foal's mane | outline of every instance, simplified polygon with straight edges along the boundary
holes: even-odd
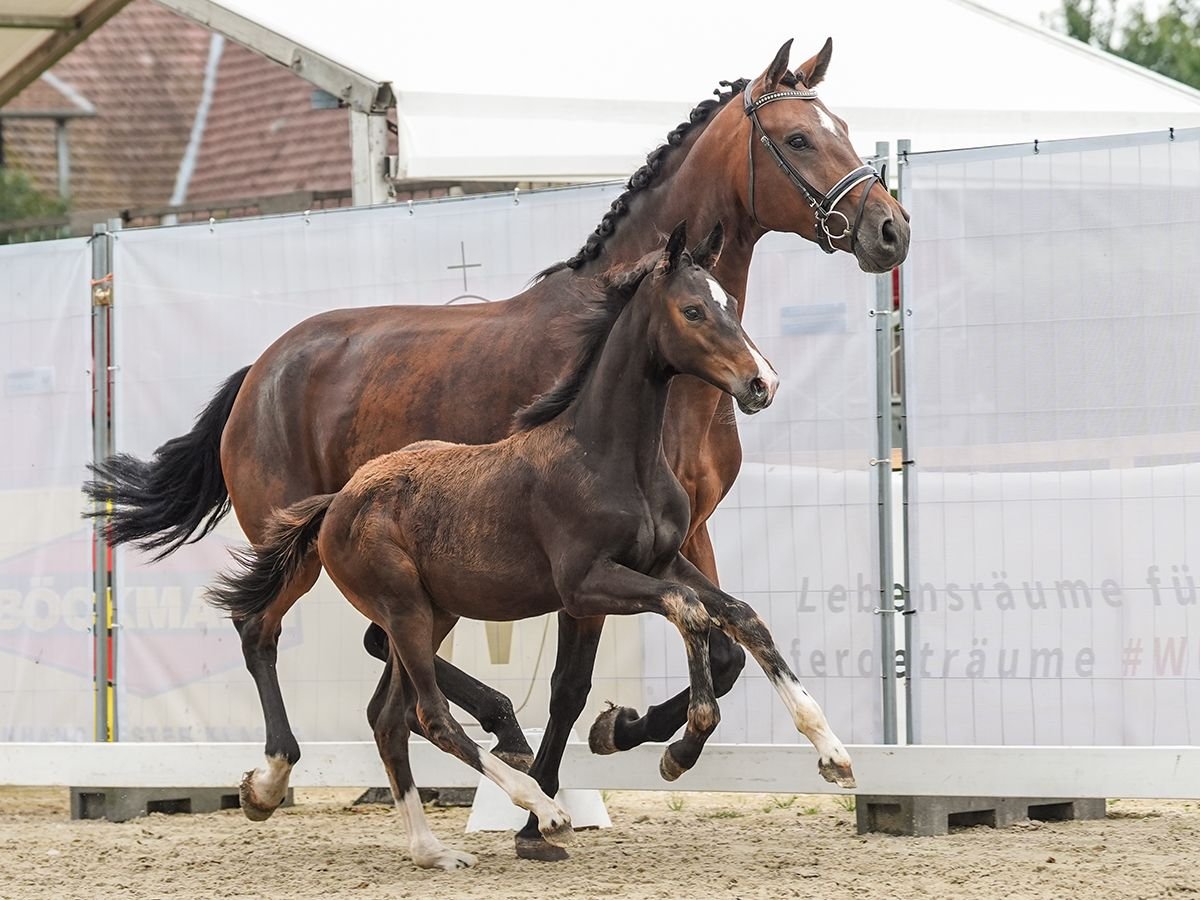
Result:
[[[587,377],[598,360],[607,338],[621,313],[637,291],[644,279],[655,269],[664,254],[660,247],[648,253],[633,265],[611,269],[597,276],[592,282],[600,291],[581,298],[581,310],[574,319],[573,326],[576,348],[573,362],[551,389],[537,397],[514,415],[512,433],[524,432],[554,419],[570,406],[579,394]],[[679,265],[680,270],[693,263],[690,254],[684,250]]]
[[[723,92],[720,88],[713,91],[717,98],[703,100],[692,110],[687,121],[680,124],[667,135],[665,142],[650,153],[645,164],[632,174],[626,185],[626,190],[613,201],[609,210],[578,252],[570,258],[553,264],[539,272],[532,281],[536,282],[565,269],[576,270],[589,261],[597,258],[603,250],[606,239],[615,232],[620,219],[628,213],[631,200],[640,192],[654,184],[661,174],[668,157],[673,149],[681,145],[693,131],[710,120],[714,112],[742,93],[749,79],[739,79],[732,81],[721,81],[719,86],[729,88]]]

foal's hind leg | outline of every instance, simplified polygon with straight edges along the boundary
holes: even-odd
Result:
[[[459,706],[478,721],[483,730],[495,736],[497,743],[491,752],[506,763],[523,771],[528,771],[533,761],[533,753],[516,717],[511,700],[506,696],[474,678],[440,657],[434,656],[438,684],[448,699]],[[369,653],[380,660],[387,661],[389,652],[386,634],[378,625],[371,623],[364,636],[364,645]]]
[[[387,771],[396,807],[402,818],[409,843],[409,852],[415,864],[423,868],[457,869],[474,865],[476,857],[443,844],[430,829],[409,765],[407,715],[412,691],[403,667],[393,656],[386,668],[387,684],[381,683],[371,701],[376,710],[372,725],[378,749]]]
[[[268,818],[285,799],[291,770],[300,757],[299,745],[292,732],[283,700],[276,670],[276,663],[282,618],[295,602],[313,586],[320,572],[320,564],[315,554],[262,615],[234,622],[241,639],[246,666],[255,681],[263,711],[266,735],[265,748],[265,765],[245,773],[240,786],[240,805],[245,815],[253,821],[262,821]]]
[[[558,845],[569,843],[573,836],[569,816],[554,800],[542,793],[535,781],[526,774],[509,766],[474,743],[451,714],[448,704],[437,683],[433,658],[434,613],[427,600],[423,608],[409,606],[402,614],[393,608],[387,610],[384,625],[416,691],[417,714],[427,739],[442,750],[456,756],[500,786],[517,805],[533,813],[538,818],[540,834],[549,842]],[[423,593],[419,585],[413,584],[413,593]]]

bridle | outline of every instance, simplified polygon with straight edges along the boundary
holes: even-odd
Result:
[[[753,81],[746,83],[743,93],[744,112],[752,122],[748,152],[749,186],[751,212],[754,223],[767,230],[758,220],[755,203],[755,184],[753,154],[755,130],[759,133],[759,142],[766,147],[776,162],[814,210],[818,246],[827,253],[835,253],[832,241],[850,236],[850,253],[855,250],[858,231],[873,184],[868,184],[861,197],[853,223],[836,207],[855,187],[864,182],[877,180],[887,189],[883,175],[870,165],[863,165],[846,174],[825,194],[812,185],[787,159],[780,148],[764,129],[758,117],[758,110],[768,104],[781,100],[794,99],[810,101],[817,98],[816,90],[807,88],[770,91],[755,100],[751,97]],[[829,219],[835,216],[843,221],[840,234],[831,233]]]

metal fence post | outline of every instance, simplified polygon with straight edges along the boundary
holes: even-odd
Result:
[[[101,462],[112,454],[110,366],[111,312],[113,299],[112,230],[120,225],[119,219],[105,224],[94,224],[92,240],[92,277],[90,285],[90,299],[92,314],[93,372],[93,402],[92,406],[93,462]],[[94,740],[99,741],[116,741],[115,660],[113,635],[115,620],[111,555],[105,532],[105,520],[97,517],[94,521],[93,551],[94,643]]]
[[[901,427],[902,533],[902,617],[904,621],[906,742],[913,745],[918,739],[918,702],[914,693],[917,627],[912,588],[912,531],[910,527],[910,477],[913,465],[908,419],[907,336],[905,324],[912,314],[907,289],[907,272],[901,267],[901,306],[897,329],[902,369],[899,388],[899,411]],[[906,157],[912,146],[909,139],[897,140],[897,199],[903,205],[907,202],[909,170]]]
[[[881,633],[882,706],[884,743],[897,743],[897,699],[893,589],[891,472],[892,442],[892,391],[891,364],[892,342],[892,277],[890,272],[877,276],[874,308],[871,313],[875,321],[876,337],[876,387],[877,443],[875,458],[878,490],[878,551],[879,601],[875,612],[879,616]],[[889,152],[888,142],[877,142],[875,167],[886,163]]]

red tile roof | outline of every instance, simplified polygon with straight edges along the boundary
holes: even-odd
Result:
[[[327,190],[351,187],[351,159],[348,112],[337,109],[312,109],[313,86],[285,68],[231,42],[226,44],[197,164],[188,192],[188,201],[214,201],[242,197],[279,194],[299,190]]]

